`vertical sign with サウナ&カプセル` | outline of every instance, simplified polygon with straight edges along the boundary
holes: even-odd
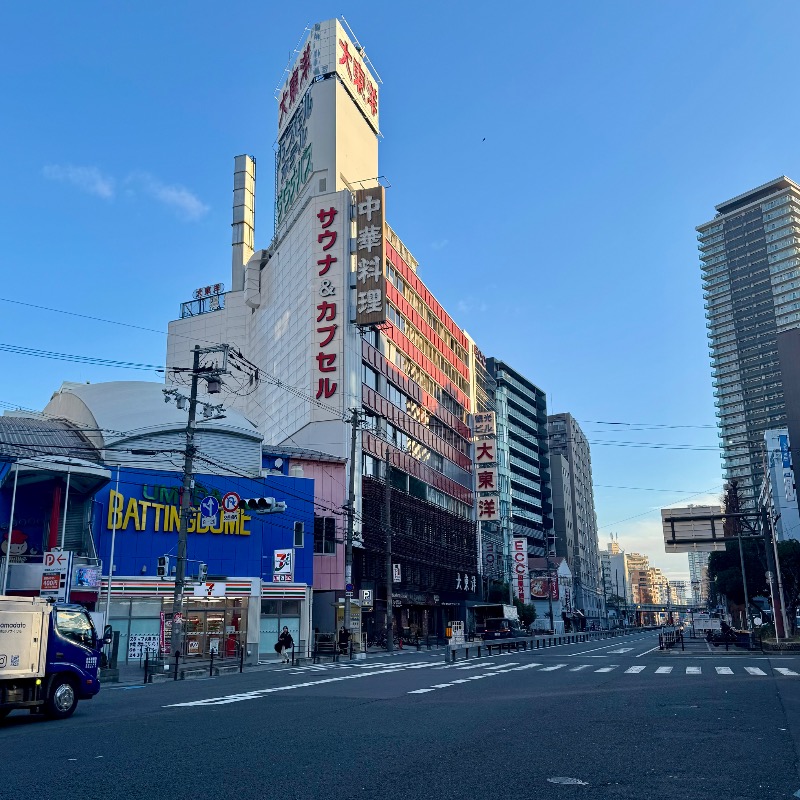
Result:
[[[315,291],[313,339],[312,350],[312,381],[311,392],[314,398],[319,401],[319,406],[312,411],[315,421],[331,418],[332,406],[340,413],[342,406],[343,350],[343,327],[346,323],[346,294],[344,282],[344,272],[346,267],[345,244],[350,242],[343,225],[350,226],[349,215],[342,210],[341,205],[344,193],[328,195],[315,202],[312,230],[312,250],[313,284]]]
[[[387,321],[384,230],[385,218],[385,192],[383,187],[378,186],[373,188],[358,190],[356,196],[356,324],[361,326],[380,325]]]

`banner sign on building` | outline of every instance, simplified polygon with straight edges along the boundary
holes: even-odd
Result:
[[[476,480],[476,488],[478,492],[498,492],[498,471],[496,467],[486,467],[476,466],[475,470]]]
[[[309,123],[312,111],[312,96],[308,92],[300,102],[289,124],[279,139],[276,155],[275,197],[276,201],[276,223],[280,223],[310,179],[313,172],[313,146],[309,136]]]
[[[193,586],[193,597],[198,598],[226,597],[226,583],[222,582],[216,582],[208,581]]]
[[[317,200],[314,206],[312,253],[315,294],[314,338],[312,359],[312,395],[327,406],[334,405],[340,409],[342,404],[343,348],[343,330],[346,323],[346,294],[344,286],[345,262],[344,243],[350,239],[345,236],[343,226],[346,222],[349,228],[349,215],[336,205],[341,202],[341,194],[335,197],[329,195],[325,201]],[[330,418],[330,412],[323,408],[314,408],[314,421]]]
[[[497,463],[497,444],[495,439],[489,438],[481,438],[476,441],[475,448],[475,463],[479,465],[485,465]]]
[[[512,554],[513,582],[514,593],[517,598],[524,603],[529,600],[526,594],[526,580],[528,576],[528,564],[527,539],[523,537],[514,537],[512,540]]]
[[[548,585],[550,588],[550,595],[552,600],[559,600],[559,594],[558,581],[544,577],[531,578],[530,591],[532,598],[537,599],[547,599]]]
[[[479,437],[492,436],[496,435],[495,412],[482,412],[473,414],[473,431],[474,435]]]
[[[293,582],[293,571],[294,553],[293,549],[282,549],[274,551],[273,576],[273,582]]]
[[[791,461],[788,435],[779,435],[779,440],[782,459],[782,466],[785,468],[791,468]]]
[[[287,72],[287,77],[277,95],[278,109],[278,135],[279,139],[303,99],[306,92],[315,79],[335,74],[375,133],[379,133],[379,96],[378,85],[365,64],[362,49],[354,44],[338,20],[333,19],[315,24],[298,51],[298,56]]]
[[[384,235],[385,212],[384,214],[385,192],[382,186],[356,191],[356,302],[356,324],[365,326],[385,324],[387,316]]]
[[[395,562],[392,566],[393,583],[401,583],[401,565],[396,563]]]
[[[477,503],[478,509],[478,521],[496,521],[500,520],[499,502],[497,498],[493,497],[487,497],[483,498],[479,498]]]

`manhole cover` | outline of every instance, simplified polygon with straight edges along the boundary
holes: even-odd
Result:
[[[548,782],[556,784],[579,785],[589,785],[588,783],[581,780],[577,778],[569,777],[552,777],[547,779]]]

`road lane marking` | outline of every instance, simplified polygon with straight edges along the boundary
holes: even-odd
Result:
[[[783,668],[775,667],[774,670],[780,674],[786,676],[797,676],[798,674],[797,672],[787,668]]]
[[[565,664],[557,664],[552,666],[546,667],[538,671],[543,672],[554,671],[562,668],[568,665]]]
[[[655,651],[656,650],[661,649],[657,646],[634,656],[637,658],[641,657]]]
[[[690,666],[686,668],[686,675],[698,675],[702,674],[701,667]]]
[[[625,670],[625,674],[637,674],[641,672],[646,669],[646,665],[638,665],[629,668]]]
[[[520,671],[534,668],[540,666],[542,666],[541,663],[530,663],[525,665],[513,667],[510,671]]]
[[[432,686],[432,688],[437,689],[446,688],[453,685],[452,683],[445,683],[441,684],[437,684]]]
[[[717,666],[719,667],[715,667],[717,674],[722,675],[730,675],[734,674],[732,669],[729,667],[721,667]]]
[[[429,688],[425,688],[427,689],[423,689],[413,690],[406,693],[410,694],[419,694],[431,692],[436,690]]]
[[[620,665],[612,665],[604,667],[594,670],[597,673],[606,673],[611,671],[617,668]]]
[[[180,703],[166,704],[162,708],[173,708],[214,706],[262,698],[270,694],[338,682],[361,679],[378,675],[397,674],[397,669],[386,668],[367,672],[348,673],[344,675],[311,681],[304,683],[265,688],[242,693],[227,695]]]
[[[751,675],[758,676],[766,676],[767,673],[757,667],[744,667],[745,671]]]
[[[668,674],[672,672],[673,668],[672,666],[661,666],[663,667],[659,667],[655,670],[656,674]]]
[[[625,654],[623,653],[629,652],[635,648],[629,647],[623,647],[625,648],[620,648],[616,650],[613,650],[609,651],[609,654]]]
[[[577,672],[581,670],[582,670],[594,665],[587,664],[583,664],[574,667],[569,669],[569,671],[573,672]]]

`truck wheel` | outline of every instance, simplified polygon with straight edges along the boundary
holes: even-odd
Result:
[[[69,678],[55,678],[52,683],[45,705],[45,713],[50,717],[56,719],[65,719],[72,715],[77,705],[77,696],[74,685]]]

